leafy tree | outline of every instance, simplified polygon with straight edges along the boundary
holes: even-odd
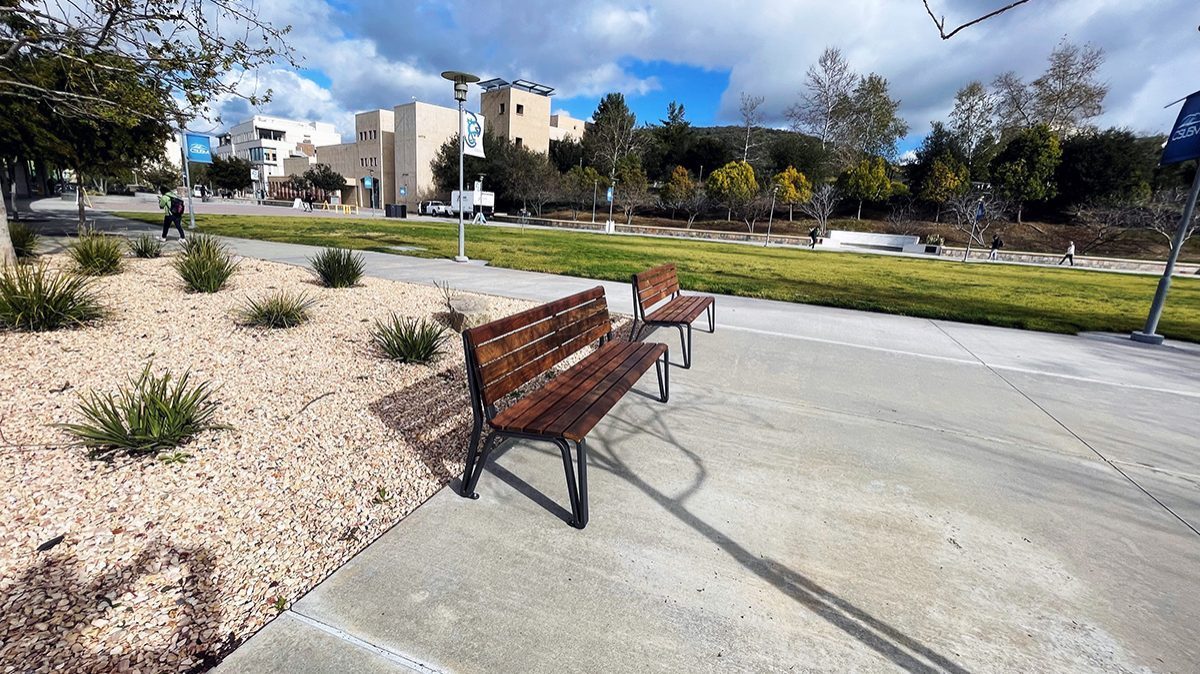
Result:
[[[309,167],[302,176],[303,180],[309,185],[324,192],[340,194],[346,186],[346,178],[334,170],[327,164],[316,163]]]
[[[1027,83],[1011,71],[998,76],[993,84],[998,100],[998,114],[1004,129],[1017,130],[1044,125],[1061,139],[1087,126],[1089,121],[1103,112],[1103,102],[1108,92],[1108,85],[1097,80],[1097,73],[1105,59],[1103,49],[1089,45],[1081,46],[1070,43],[1064,38],[1050,54],[1047,71],[1031,83]]]
[[[615,196],[620,202],[622,209],[626,217],[626,224],[630,224],[635,211],[651,202],[647,177],[641,165],[640,159],[635,153],[627,156],[617,165],[616,176],[617,184],[619,188]]]
[[[659,198],[663,206],[671,210],[671,216],[674,220],[676,210],[683,207],[693,196],[699,188],[685,167],[677,166],[673,169],[670,177],[660,190]]]
[[[575,167],[582,166],[584,159],[584,149],[581,141],[569,135],[562,141],[551,141],[549,148],[549,155],[552,162],[560,172],[566,172]]]
[[[656,138],[663,149],[662,153],[663,169],[684,164],[687,153],[695,140],[695,131],[686,117],[685,108],[683,104],[671,101],[668,106],[666,119],[660,120],[661,124],[655,131]]]
[[[839,178],[839,186],[842,192],[848,196],[858,200],[857,219],[861,219],[862,206],[864,201],[878,201],[890,196],[891,188],[891,181],[888,175],[886,162],[880,157],[873,157],[859,162],[843,173]]]
[[[752,96],[742,92],[740,96],[740,103],[739,110],[745,132],[742,161],[751,163],[751,150],[762,144],[757,139],[756,132],[763,119],[763,114],[760,108],[766,98],[759,96]]]
[[[1076,134],[1062,142],[1062,158],[1056,177],[1059,200],[1066,206],[1113,204],[1144,199],[1150,195],[1150,184],[1157,157],[1144,151],[1144,147],[1129,130],[1110,129],[1105,131]],[[1109,220],[1107,213],[1092,219],[1098,222]],[[1096,208],[1088,208],[1092,216],[1099,215]]]
[[[752,202],[758,193],[759,189],[753,168],[747,162],[733,161],[711,173],[705,183],[706,191],[710,197],[727,208],[727,221],[731,220],[732,214],[735,210],[740,211]]]
[[[970,189],[969,171],[966,165],[951,156],[944,155],[934,159],[929,171],[920,185],[918,193],[921,199],[936,205],[937,209],[934,222],[940,222],[941,206],[953,197]]]
[[[795,205],[804,203],[812,199],[812,185],[806,175],[789,165],[782,171],[773,176],[772,183],[777,190],[776,197],[779,203],[786,204],[789,210],[789,221],[793,221],[793,209]]]
[[[897,141],[908,132],[908,126],[898,114],[900,101],[890,97],[887,79],[872,73],[860,79],[852,94],[837,111],[844,121],[838,122],[838,146],[844,164],[851,164],[867,157],[881,157],[889,159],[895,157]]]
[[[774,139],[767,151],[770,159],[771,169],[777,173],[792,166],[815,182],[819,182],[827,177],[825,170],[827,163],[826,153],[816,139],[800,133],[790,133]]]
[[[622,94],[618,93],[609,93],[603,97],[592,116],[593,122],[584,132],[582,141],[588,162],[604,174],[615,175],[617,167],[623,159],[637,151],[636,124],[636,116],[629,109]]]
[[[608,179],[602,176],[593,168],[589,166],[584,167],[574,166],[564,175],[562,194],[572,205],[575,219],[578,219],[578,211],[584,208],[597,197],[598,191],[602,188],[607,189]]]
[[[915,153],[915,158],[903,168],[908,181],[919,193],[932,170],[934,161],[941,159],[944,163],[951,162],[956,165],[968,163],[967,155],[958,136],[940,122],[932,122],[930,133],[925,137]],[[945,199],[935,199],[932,203],[939,204]]]
[[[826,47],[816,64],[810,66],[806,73],[805,92],[801,94],[800,101],[787,109],[785,113],[795,131],[803,131],[817,138],[824,149],[836,141],[839,133],[839,126],[844,120],[843,109],[851,94],[858,78],[838,48]]]
[[[1022,213],[1025,202],[1046,200],[1056,195],[1054,176],[1063,154],[1058,138],[1047,125],[1039,125],[1021,132],[993,159],[991,170],[993,183],[1002,195],[1016,204],[1016,217],[1019,224],[1022,220]]]
[[[996,98],[980,81],[973,81],[963,87],[956,93],[954,106],[950,114],[950,130],[965,157],[973,179],[983,181],[987,177],[982,174],[996,144]]]
[[[716,138],[709,136],[697,138],[686,150],[684,160],[681,164],[696,175],[700,179],[733,160],[733,154],[729,147]]]
[[[243,190],[252,186],[251,171],[253,167],[249,161],[243,158],[234,156],[227,158],[215,156],[209,168],[209,178],[217,189],[236,191]],[[328,169],[327,165],[317,164],[314,168],[323,166]]]
[[[536,215],[541,216],[545,204],[557,198],[561,191],[561,175],[550,160],[548,156],[525,147],[516,147],[512,157],[511,176],[511,190],[514,196],[522,201],[523,205],[532,205]]]
[[[160,157],[152,162],[145,164],[140,171],[142,180],[157,192],[164,188],[169,190],[178,187],[183,181],[181,171],[165,159]]]

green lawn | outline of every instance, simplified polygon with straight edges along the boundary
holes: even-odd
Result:
[[[1142,327],[1158,277],[1054,268],[978,264],[849,253],[832,253],[679,240],[470,225],[467,234],[467,254],[496,266],[598,279],[629,281],[630,274],[668,260],[678,265],[682,286],[694,290],[1064,333],[1087,331],[1127,332]],[[435,258],[451,258],[457,251],[456,223],[385,220],[218,215],[197,215],[201,230],[226,236],[390,252],[394,246],[418,246],[425,250],[403,254]],[[1200,279],[1185,278],[1174,281],[1159,332],[1177,339],[1200,342]],[[122,217],[160,224],[160,214],[120,213]]]

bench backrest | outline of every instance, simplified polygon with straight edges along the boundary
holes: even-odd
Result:
[[[468,330],[463,332],[468,367],[471,371],[473,393],[477,393],[484,407],[495,405],[500,399],[610,332],[611,324],[603,286],[596,287]]]
[[[675,265],[668,263],[647,270],[633,276],[634,291],[638,306],[643,315],[656,304],[663,300],[668,299],[680,290]]]

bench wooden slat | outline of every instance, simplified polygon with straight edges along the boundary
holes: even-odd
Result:
[[[609,324],[607,315],[602,313],[594,313],[575,321],[572,316],[560,322],[557,318],[543,323],[558,327],[535,341],[526,343],[518,348],[505,352],[502,356],[488,362],[482,355],[478,356],[481,364],[480,369],[482,380],[485,386],[516,370],[521,366],[543,355],[559,349],[572,340],[597,328]]]
[[[605,386],[593,389],[602,394],[584,408],[582,400],[565,413],[552,425],[546,428],[543,432],[559,435],[574,440],[582,439],[608,412],[666,350],[666,346],[660,343],[640,343],[640,348],[625,359],[622,367],[615,372],[620,375],[610,379]],[[577,409],[582,410],[572,421],[572,412]]]
[[[607,313],[607,305],[603,297],[585,301],[560,313],[526,325],[518,327],[510,332],[497,337],[485,343],[477,344],[476,354],[480,363],[489,363],[504,355],[511,353],[553,333],[564,326],[592,315]]]
[[[500,336],[514,331],[520,328],[553,316],[573,307],[604,296],[603,286],[598,286],[586,291],[541,305],[466,331],[476,347]]]
[[[690,323],[706,311],[709,305],[713,304],[713,298],[706,296],[681,296],[665,304],[645,317],[647,322],[680,323]]]
[[[591,396],[598,383],[605,381],[613,372],[619,370],[626,359],[637,350],[637,344],[626,342],[614,342],[611,348],[608,344],[595,354],[595,360],[600,364],[572,378],[573,390],[568,392],[552,405],[543,410],[538,415],[526,417],[525,427],[541,433],[561,418],[569,414],[578,400]]]

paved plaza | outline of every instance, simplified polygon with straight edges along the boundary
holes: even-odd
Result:
[[[731,297],[717,298],[717,333],[697,332],[693,369],[672,368],[670,403],[657,403],[652,373],[590,435],[591,522],[583,532],[572,529],[561,461],[553,445],[512,441],[488,462],[474,501],[445,488],[227,657],[218,672],[320,672],[875,671],[1193,671],[1200,658],[1196,627],[1200,622],[1200,347],[1177,343],[1152,348],[1115,335],[1064,336]],[[368,274],[528,299],[550,299],[592,286],[594,281],[366,252]],[[301,264],[312,248],[230,239],[243,255]],[[629,286],[605,282],[614,311],[631,311]],[[660,330],[648,338],[664,340],[678,354],[678,333]],[[106,218],[106,228],[143,227]]]

